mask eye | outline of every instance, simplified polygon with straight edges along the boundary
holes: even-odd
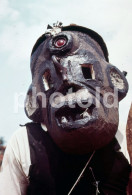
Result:
[[[60,48],[64,46],[67,42],[66,38],[58,38],[58,39],[54,41],[54,45],[56,48]]]
[[[93,67],[93,65],[91,64],[81,64],[82,72],[85,79],[95,79],[95,73]]]

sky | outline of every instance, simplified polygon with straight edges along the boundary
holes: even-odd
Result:
[[[0,0],[0,74],[0,90],[1,94],[0,99],[0,137],[4,137],[7,142],[15,130],[19,128],[19,124],[24,124],[29,121],[24,112],[23,106],[26,92],[31,82],[30,63],[30,55],[32,48],[38,37],[44,33],[48,24],[51,25],[57,21],[62,21],[64,26],[73,23],[87,27],[96,31],[102,36],[106,43],[108,48],[110,63],[118,67],[122,71],[128,71],[127,79],[129,84],[129,91],[127,97],[120,102],[120,111],[119,128],[124,134],[125,130],[128,113],[132,99],[132,46],[132,0],[126,0],[85,0],[82,1],[78,0],[36,0]],[[19,103],[17,100],[19,96]]]

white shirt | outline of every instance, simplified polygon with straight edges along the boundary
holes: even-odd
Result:
[[[23,127],[22,127],[14,133],[8,144],[5,152],[3,161],[2,165],[2,169],[0,173],[0,195],[26,195],[26,190],[29,183],[28,175],[29,173],[29,168],[31,164],[30,152],[28,138],[27,134],[27,130],[25,126]],[[123,146],[122,148],[123,150],[122,151],[128,160],[129,160],[129,158],[126,147],[126,140],[124,136]],[[47,130],[45,126],[41,124],[42,128],[46,131]]]
[[[28,140],[26,127],[22,127],[16,132],[15,132],[8,144],[4,155],[1,172],[0,173],[0,195],[26,195],[26,190],[28,183],[28,177],[29,167],[31,163],[30,157],[29,146]]]

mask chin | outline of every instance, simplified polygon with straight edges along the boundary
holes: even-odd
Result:
[[[50,120],[51,125],[49,129],[48,128],[49,133],[54,141],[63,152],[74,154],[85,154],[101,148],[110,143],[110,142],[114,137],[117,131],[118,127],[118,108],[111,108],[108,113],[106,113],[102,105],[101,107],[93,111],[96,112],[95,116],[96,116],[95,120],[91,121],[90,120],[84,125],[83,120],[74,121],[73,124],[69,122],[68,128],[65,127],[67,127],[66,123],[68,123],[65,119],[66,117],[61,120],[64,120],[65,125],[60,125],[60,123],[58,124],[56,116],[54,109],[49,112],[51,113],[49,113],[51,121]],[[62,113],[62,117],[67,114],[67,113],[63,111]],[[60,117],[61,112],[57,113]],[[70,113],[74,115],[76,113]]]

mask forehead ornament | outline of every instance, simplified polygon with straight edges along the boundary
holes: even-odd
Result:
[[[118,102],[125,97],[128,90],[128,84],[124,74],[117,68],[109,63],[107,48],[101,36],[89,29],[79,26],[72,25],[64,27],[58,22],[52,27],[48,25],[48,28],[45,34],[40,37],[33,48],[31,61],[32,83],[28,91],[25,103],[25,110],[28,117],[35,122],[42,122],[47,126],[48,132],[56,144],[65,152],[81,154],[93,151],[102,147],[109,143],[114,137],[118,127]]]
[[[53,27],[49,25],[48,24],[47,29],[45,33],[46,34],[50,34],[48,35],[54,36],[61,32],[62,24],[61,22],[56,22],[58,23],[54,23],[53,26]]]

